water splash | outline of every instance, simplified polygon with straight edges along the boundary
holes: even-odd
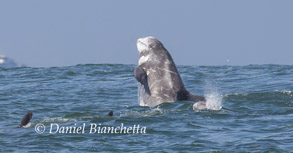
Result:
[[[215,93],[210,93],[206,95],[205,94],[206,100],[206,108],[209,110],[221,110],[222,108],[222,95],[221,95],[217,92],[213,92]]]
[[[205,88],[205,93],[204,95],[206,99],[206,102],[198,102],[193,105],[193,109],[196,110],[221,110],[222,108],[222,100],[223,96],[219,93],[218,88],[214,86],[214,85],[209,82],[207,82],[207,84]]]
[[[158,107],[155,108],[153,108],[149,110],[143,111],[131,111],[120,114],[120,117],[139,117],[137,116],[143,117],[147,117],[155,115],[163,114],[167,112],[163,110]]]
[[[291,95],[293,92],[288,90],[275,90],[275,92],[277,92],[285,94]]]
[[[78,120],[74,119],[70,119],[61,117],[54,117],[52,118],[47,118],[42,121],[43,122],[75,122]]]
[[[144,100],[142,94],[143,96],[143,84],[142,86],[139,82],[138,84],[138,101],[140,106],[147,106]]]
[[[223,96],[219,93],[218,88],[219,87],[215,87],[211,82],[207,82],[206,88],[205,90],[206,104],[206,108],[209,110],[221,110],[222,108],[222,100]]]

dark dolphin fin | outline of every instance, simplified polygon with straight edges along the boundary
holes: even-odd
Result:
[[[193,93],[188,93],[187,98],[187,100],[192,101],[206,101],[205,97],[192,94]]]
[[[110,111],[108,114],[108,116],[113,116],[113,111]]]
[[[147,75],[145,71],[144,71],[142,67],[139,66],[135,68],[134,73],[136,80],[142,84],[143,86],[144,84],[144,88],[146,92],[150,95],[151,95],[150,90],[148,84]]]
[[[32,117],[33,113],[31,112],[29,112],[25,115],[24,116],[19,125],[18,124],[18,128],[20,128],[28,124],[30,121]]]

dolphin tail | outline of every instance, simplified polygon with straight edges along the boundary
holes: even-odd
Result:
[[[194,95],[196,94],[189,93],[187,96],[187,100],[192,101],[206,101],[206,98],[202,96]]]

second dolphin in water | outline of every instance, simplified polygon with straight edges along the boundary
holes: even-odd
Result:
[[[33,115],[33,113],[31,112],[27,112],[29,113],[25,114],[18,126],[18,128],[20,128],[26,126],[30,121]]]

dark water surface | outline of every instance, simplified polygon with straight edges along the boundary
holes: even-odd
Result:
[[[44,152],[96,152],[100,151],[127,152],[131,151],[138,152],[208,152],[212,151],[229,152],[292,152],[293,145],[293,66],[279,65],[220,66],[177,66],[187,90],[200,95],[204,95],[210,91],[219,92],[222,96],[223,108],[219,111],[192,111],[193,102],[188,101],[163,104],[153,109],[138,106],[137,83],[133,75],[134,65],[113,65],[103,64],[101,65],[81,65],[65,67],[37,68],[0,68],[0,152],[27,152],[31,151]],[[146,127],[146,133],[124,134],[109,134],[89,133],[91,123],[109,127],[126,126],[140,125]],[[66,133],[49,134],[50,125],[54,123],[63,126],[81,126],[85,124],[85,133],[80,134]],[[24,114],[29,111],[33,112],[31,123],[27,128],[16,128]],[[46,131],[42,134],[38,134],[35,130],[35,126],[41,124],[45,125]],[[114,116],[106,116],[110,110],[114,110]]]

